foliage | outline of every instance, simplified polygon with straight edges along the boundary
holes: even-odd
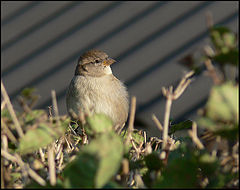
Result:
[[[198,140],[203,143],[204,149],[200,147],[194,135],[194,121],[188,120],[170,125],[168,133],[169,137],[167,148],[162,149],[163,138],[155,137],[148,137],[145,131],[135,129],[131,130],[122,130],[119,134],[115,131],[111,120],[103,114],[86,114],[77,121],[70,122],[69,116],[53,116],[50,109],[49,111],[32,109],[38,96],[34,94],[35,90],[30,88],[24,90],[19,98],[19,102],[23,109],[21,112],[16,112],[18,121],[24,132],[24,136],[20,137],[16,129],[12,116],[6,106],[2,108],[1,117],[2,134],[1,183],[3,188],[120,188],[130,187],[135,188],[234,188],[239,187],[238,178],[238,144],[239,138],[238,133],[239,115],[238,103],[239,95],[238,81],[223,78],[216,80],[217,75],[211,75],[214,81],[221,81],[213,85],[207,102],[196,123],[203,131]],[[210,32],[214,53],[210,55],[204,55],[202,59],[214,61],[215,69],[227,64],[238,66],[238,53],[236,37],[230,30],[224,27],[211,27]],[[185,131],[193,135],[181,137],[175,135],[177,131]],[[51,147],[54,151],[54,159],[51,163]],[[55,173],[50,173],[50,169],[53,165]],[[32,175],[33,169],[37,174]],[[199,66],[194,65],[195,69]]]

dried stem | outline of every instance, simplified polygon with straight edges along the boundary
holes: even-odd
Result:
[[[164,122],[163,135],[163,149],[165,149],[167,144],[168,133],[169,121],[170,114],[172,102],[172,101],[173,100],[168,98],[166,103],[165,112]]]
[[[222,80],[218,75],[216,72],[216,71],[210,59],[208,59],[204,62],[208,71],[208,73],[213,80],[214,84],[217,85],[221,83],[222,81]]]
[[[45,162],[45,158],[42,148],[39,148],[39,152],[41,160],[43,163]]]
[[[2,149],[1,150],[1,156],[2,156],[9,160],[13,162],[17,162],[17,158],[10,154],[6,151]]]
[[[208,28],[210,29],[213,25],[213,17],[211,12],[209,11],[207,12],[206,13],[206,23]]]
[[[163,129],[162,125],[158,119],[155,115],[154,113],[152,116],[152,118],[153,120],[160,131],[163,131]]]
[[[44,180],[33,170],[26,164],[22,161],[21,157],[17,154],[14,155],[14,156],[10,154],[6,151],[2,149],[1,150],[1,156],[2,156],[11,161],[14,162],[18,163],[18,164],[21,168],[23,171],[23,173],[26,172],[28,173],[28,175],[41,185],[43,186],[47,185],[46,184],[45,180]]]
[[[165,109],[164,123],[163,134],[163,149],[166,149],[167,142],[168,136],[168,131],[170,114],[172,102],[172,100],[174,100],[178,99],[185,90],[190,83],[191,81],[190,77],[192,77],[194,73],[194,71],[191,71],[186,74],[185,75],[182,79],[177,87],[173,93],[173,88],[171,85],[167,90],[164,86],[162,89],[162,92],[163,94],[166,98],[167,99]]]
[[[127,132],[128,130],[128,135],[125,142],[127,144],[129,144],[131,136],[131,134],[134,128],[135,110],[136,112],[136,98],[134,95],[131,99],[131,104],[130,115],[128,128]]]
[[[7,107],[12,118],[15,125],[17,131],[20,137],[23,137],[24,135],[24,134],[17,118],[12,105],[11,103],[8,95],[2,81],[1,82],[1,90],[3,98],[7,105]]]
[[[197,126],[196,122],[193,122],[192,126],[192,130],[189,130],[188,132],[191,137],[193,141],[197,146],[199,149],[204,149],[204,147],[200,140],[199,139],[197,135]]]
[[[57,103],[56,94],[55,90],[53,90],[51,91],[52,97],[52,101],[54,113],[54,115],[56,119],[58,124],[59,124],[59,115]]]
[[[53,144],[49,146],[48,151],[48,161],[49,173],[50,179],[50,183],[53,187],[56,183],[56,177],[55,162],[54,150],[54,146]]]
[[[6,104],[6,101],[2,101],[1,104],[1,110],[3,110]]]
[[[17,144],[17,140],[11,131],[5,123],[3,119],[1,117],[1,125],[3,128],[3,130],[11,141],[15,144]]]

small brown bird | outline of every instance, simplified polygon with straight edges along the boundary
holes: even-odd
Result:
[[[78,116],[80,112],[86,113],[88,109],[96,113],[103,113],[111,118],[113,122],[115,127],[123,126],[127,120],[129,107],[128,97],[128,93],[124,84],[113,75],[110,66],[116,61],[110,58],[109,58],[107,54],[101,51],[97,50],[90,50],[85,53],[79,58],[78,63],[76,67],[75,74],[69,86],[67,93],[66,100],[68,114],[72,108],[73,113],[74,111]]]

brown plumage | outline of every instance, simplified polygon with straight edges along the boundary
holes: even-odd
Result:
[[[97,113],[103,113],[111,118],[115,126],[122,126],[127,121],[129,105],[128,100],[128,94],[126,88],[121,81],[120,81],[113,75],[111,70],[110,65],[115,62],[113,59],[109,58],[107,54],[101,51],[97,50],[90,50],[82,55],[79,59],[78,63],[76,67],[75,74],[69,86],[66,99],[67,107],[69,113],[71,108],[77,115],[81,111],[85,113],[87,109]]]

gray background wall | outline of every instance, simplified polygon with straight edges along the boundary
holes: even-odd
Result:
[[[95,48],[105,51],[118,62],[112,65],[113,73],[127,85],[130,95],[137,96],[137,118],[148,125],[152,136],[157,131],[151,118],[153,112],[163,123],[165,101],[161,94],[162,86],[176,85],[187,69],[179,63],[180,59],[190,53],[202,50],[203,46],[210,43],[207,30],[205,16],[207,11],[212,12],[214,23],[229,27],[238,34],[238,9],[239,3],[235,1],[208,1],[138,1],[121,2],[113,1],[61,1],[57,2],[45,1],[1,1],[1,77],[17,110],[16,97],[24,87],[36,87],[41,97],[36,107],[46,109],[51,103],[51,89],[56,90],[60,114],[66,114],[65,97],[66,89],[73,75],[77,59],[84,51]],[[178,100],[173,103],[171,115],[175,120],[194,119],[198,108],[204,105],[212,84],[211,79],[202,75],[196,79]]]

